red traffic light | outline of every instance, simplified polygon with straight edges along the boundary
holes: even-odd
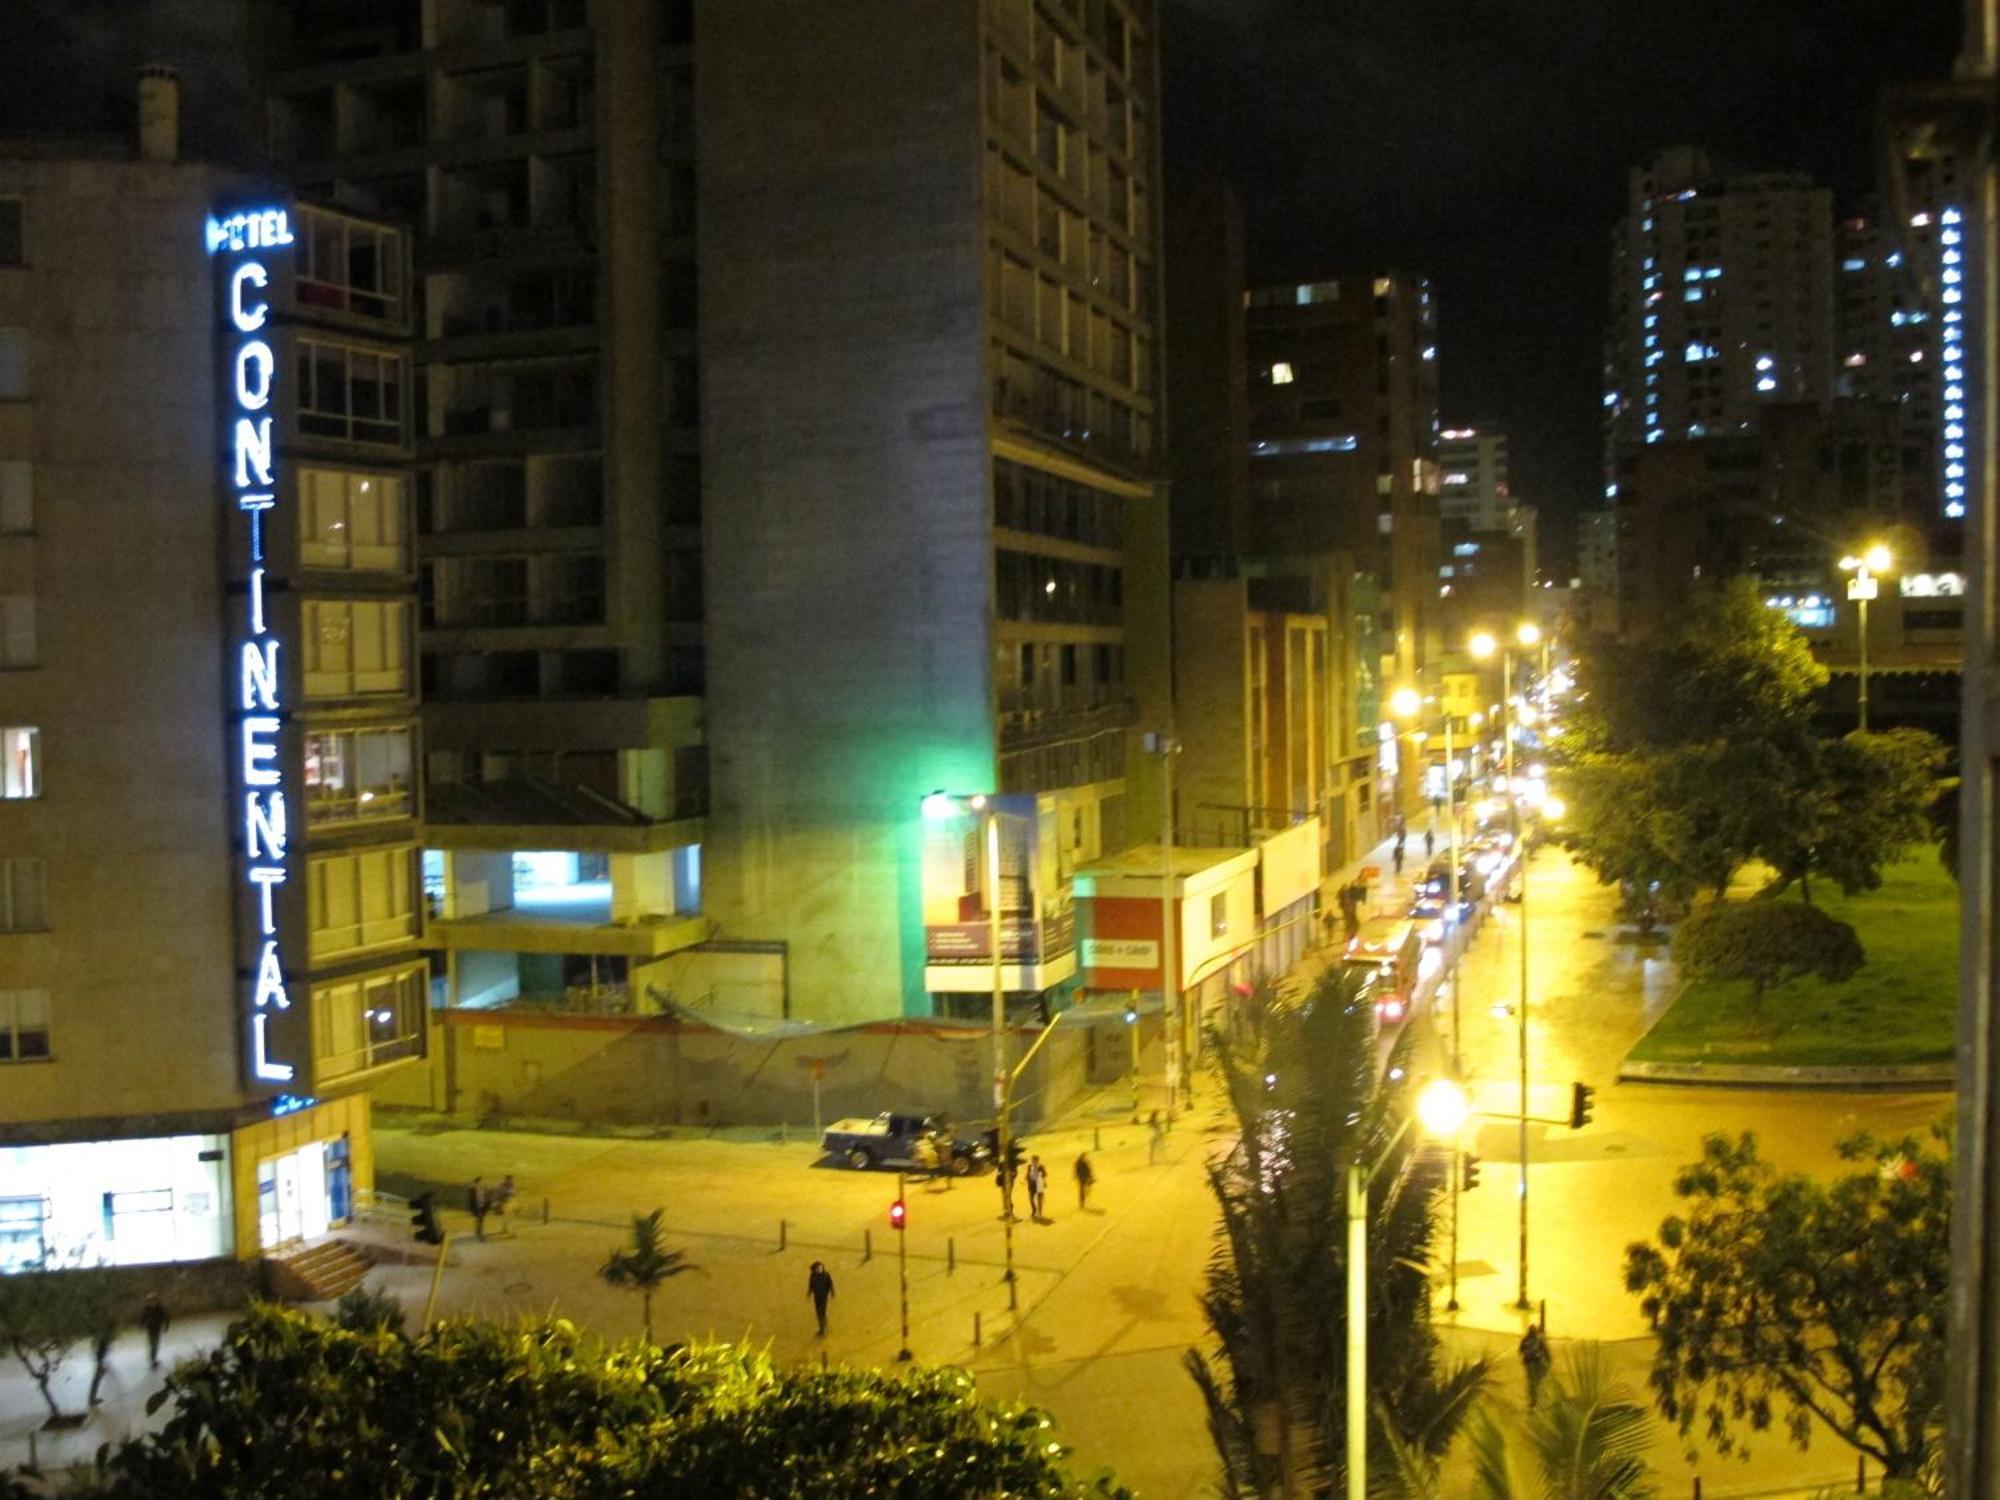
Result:
[[[889,1211],[890,1228],[901,1231],[906,1227],[907,1209],[904,1200],[898,1199],[891,1204]]]

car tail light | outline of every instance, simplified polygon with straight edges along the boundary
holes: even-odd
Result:
[[[1404,1018],[1405,1008],[1403,1000],[1392,998],[1380,1002],[1378,1007],[1384,1019],[1390,1022],[1399,1022]]]

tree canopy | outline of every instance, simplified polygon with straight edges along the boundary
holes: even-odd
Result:
[[[1739,1452],[1746,1436],[1779,1426],[1800,1449],[1807,1448],[1816,1422],[1882,1466],[1890,1478],[1915,1478],[1936,1444],[1944,1394],[1950,1267],[1948,1154],[1912,1138],[1882,1144],[1863,1134],[1840,1143],[1841,1156],[1859,1168],[1828,1182],[1780,1173],[1759,1156],[1753,1136],[1708,1136],[1701,1160],[1681,1169],[1673,1188],[1686,1210],[1663,1221],[1656,1242],[1636,1242],[1626,1251],[1625,1282],[1654,1323],[1659,1339],[1649,1380],[1659,1409],[1687,1435],[1699,1427],[1720,1453]]]
[[[95,1494],[99,1500],[338,1500],[474,1495],[516,1500],[622,1500],[636,1496],[710,1496],[723,1500],[802,1500],[833,1495],[1014,1496],[1059,1500],[1127,1495],[1106,1475],[1085,1482],[1065,1473],[1048,1418],[1034,1407],[982,1402],[968,1373],[953,1369],[917,1369],[898,1376],[845,1369],[787,1369],[735,1345],[709,1345],[665,1351],[636,1342],[607,1346],[561,1320],[507,1326],[481,1320],[440,1324],[413,1341],[382,1325],[351,1330],[297,1311],[265,1306],[232,1325],[218,1347],[177,1367],[151,1405],[169,1408],[161,1429],[109,1452]]]
[[[1809,899],[1813,877],[1829,878],[1850,893],[1879,886],[1882,868],[1929,834],[1925,817],[1945,757],[1935,738],[1908,728],[1827,741],[1814,730],[1812,693],[1827,680],[1800,631],[1742,581],[1703,592],[1679,627],[1664,640],[1595,644],[1579,661],[1579,686],[1557,754],[1568,808],[1563,841],[1602,881],[1623,886],[1633,910],[1647,908],[1655,891],[1672,907],[1684,906],[1703,890],[1722,896],[1745,863],[1760,859],[1774,870],[1774,890],[1797,884]]]
[[[1862,947],[1854,928],[1801,901],[1762,900],[1736,903],[1716,903],[1693,913],[1681,924],[1674,937],[1673,958],[1683,977],[1748,982],[1752,987],[1753,1008],[1760,1009],[1767,988],[1811,975],[1832,983],[1850,978],[1865,962]]]

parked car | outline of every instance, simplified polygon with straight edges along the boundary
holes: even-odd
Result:
[[[955,1136],[941,1117],[892,1110],[870,1119],[855,1118],[836,1121],[823,1132],[822,1148],[857,1170],[886,1167],[967,1175],[992,1157],[985,1144]]]

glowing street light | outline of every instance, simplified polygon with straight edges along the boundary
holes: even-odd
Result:
[[[1858,605],[1859,658],[1858,674],[1858,728],[1865,733],[1868,728],[1868,604],[1878,595],[1878,575],[1885,573],[1893,566],[1893,555],[1887,546],[1879,542],[1868,545],[1859,556],[1850,555],[1840,559],[1839,568],[1855,575],[1847,585],[1847,597]]]
[[[1438,1079],[1425,1086],[1418,1096],[1414,1114],[1406,1115],[1372,1167],[1355,1158],[1347,1168],[1346,1214],[1347,1242],[1346,1415],[1347,1494],[1350,1500],[1365,1500],[1367,1473],[1367,1230],[1370,1186],[1415,1121],[1427,1136],[1455,1139],[1471,1114],[1470,1102],[1461,1086],[1451,1079]]]

